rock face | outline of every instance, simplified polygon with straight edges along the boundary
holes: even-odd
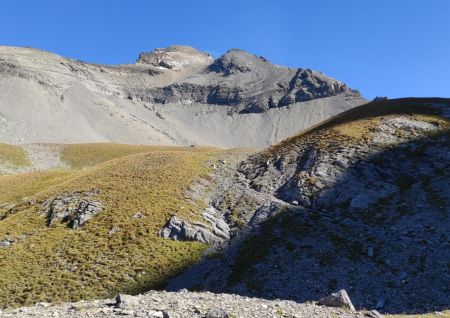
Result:
[[[187,46],[175,46],[141,54],[135,64],[110,66],[90,64],[80,61],[67,59],[47,52],[26,48],[0,47],[0,88],[3,93],[0,101],[2,128],[0,132],[0,142],[15,144],[36,143],[68,143],[113,141],[111,142],[176,145],[207,145],[223,147],[250,146],[263,147],[279,141],[336,114],[365,102],[358,92],[350,89],[343,83],[312,70],[290,68],[274,65],[262,58],[240,50],[231,50],[216,60],[207,54]]]
[[[172,217],[160,231],[159,235],[162,237],[179,241],[197,241],[203,243],[218,243],[230,238],[229,227],[226,222],[216,217],[213,209],[209,207],[203,214],[204,219],[210,224],[208,225],[198,222],[192,224],[182,220],[175,216]]]
[[[120,294],[115,301],[111,299],[58,304],[39,303],[32,307],[5,310],[1,317],[9,318],[18,317],[24,318],[29,317],[69,317],[73,318],[90,317],[95,318],[118,317],[180,318],[231,318],[235,317],[246,318],[275,317],[307,318],[311,317],[326,318],[330,317],[343,318],[361,318],[366,317],[364,312],[352,312],[346,309],[320,306],[309,303],[301,304],[290,301],[280,300],[269,300],[254,298],[249,298],[235,295],[221,294],[182,292],[171,293],[152,291],[146,294],[133,296]]]
[[[92,198],[98,193],[94,191],[90,192],[77,192],[60,195],[46,200],[42,205],[42,209],[47,216],[49,227],[56,222],[66,222],[70,228],[77,229],[94,216],[102,211],[102,203]]]
[[[381,100],[352,110],[303,134],[287,140],[243,161],[230,184],[214,202],[216,208],[226,216],[234,234],[223,257],[203,261],[169,283],[169,289],[197,288],[303,301],[318,299],[339,289],[347,289],[356,307],[375,308],[389,313],[440,310],[449,308],[450,278],[448,274],[450,211],[450,126],[449,116],[450,100],[407,100]]]
[[[265,59],[240,50],[233,49],[229,51],[209,66],[202,77],[193,77],[177,83],[164,87],[154,89],[139,97],[157,103],[197,103],[234,106],[235,111],[246,113],[260,113],[272,108],[285,107],[300,102],[343,94],[350,96],[358,96],[358,92],[350,90],[345,84],[314,71],[307,69],[292,69],[280,67],[272,64]]]

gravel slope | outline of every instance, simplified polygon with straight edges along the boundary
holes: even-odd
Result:
[[[291,301],[277,300],[272,301],[227,294],[223,294],[180,292],[174,293],[152,291],[146,294],[137,296],[125,296],[122,304],[115,306],[115,300],[111,299],[52,305],[45,303],[40,303],[35,306],[5,311],[1,317],[88,317],[96,318],[105,317],[125,317],[198,318],[202,317],[217,318],[237,317],[241,318],[260,317],[268,317],[279,318],[284,317],[297,318],[318,317],[351,318],[368,317],[361,313],[351,312],[343,309],[319,306],[312,303],[299,304]]]
[[[135,64],[111,66],[90,64],[65,58],[51,53],[29,48],[0,47],[0,142],[12,144],[27,143],[55,143],[114,142],[140,144],[188,145],[193,144],[223,147],[247,146],[262,147],[270,145],[334,115],[364,102],[357,92],[348,88],[342,83],[317,72],[301,69],[292,69],[275,65],[242,51],[232,50],[216,61],[209,56],[192,48],[184,47],[173,47],[142,54]]]

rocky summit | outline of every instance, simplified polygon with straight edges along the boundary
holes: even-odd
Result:
[[[358,92],[349,88],[343,83],[312,70],[299,68],[293,69],[272,64],[264,58],[236,49],[230,50],[216,60],[210,55],[187,46],[174,46],[141,53],[135,64],[117,65],[99,65],[66,58],[47,52],[29,48],[0,47],[0,119],[2,123],[0,130],[0,142],[17,144],[44,143],[115,142],[135,144],[190,145],[229,147],[243,146],[264,147],[275,143],[336,114],[365,102]]]

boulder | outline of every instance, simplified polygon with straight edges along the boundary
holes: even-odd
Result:
[[[341,290],[339,291],[330,295],[319,300],[318,304],[330,307],[336,307],[346,309],[353,311],[355,311],[355,308],[352,303],[346,291],[345,290]]]
[[[131,309],[137,307],[139,304],[139,298],[135,296],[123,294],[118,294],[115,298],[116,303],[115,304],[116,308],[127,309]]]

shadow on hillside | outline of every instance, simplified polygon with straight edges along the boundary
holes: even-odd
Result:
[[[318,197],[315,210],[300,208],[284,211],[263,223],[259,232],[250,236],[239,248],[230,270],[226,270],[230,260],[222,257],[208,258],[173,281],[169,288],[205,289],[216,292],[228,292],[260,297],[289,299],[301,302],[315,300],[343,288],[347,290],[356,307],[372,309],[377,308],[384,313],[423,313],[450,309],[450,131],[430,137],[406,143],[373,156],[349,168],[344,176],[330,189]],[[352,199],[375,196],[381,190],[385,194],[365,208],[353,206]],[[204,272],[208,272],[208,280],[202,280]],[[232,248],[228,252],[233,255],[236,251]],[[345,190],[350,192],[346,199]]]
[[[327,119],[298,134],[284,140],[268,149],[273,149],[282,148],[298,137],[307,135],[317,131],[334,127],[341,124],[345,124],[353,121],[373,118],[378,116],[395,115],[431,115],[442,116],[442,111],[437,107],[430,107],[430,105],[445,105],[450,108],[450,98],[400,98],[398,99],[392,99],[372,101],[368,103],[350,109]]]

